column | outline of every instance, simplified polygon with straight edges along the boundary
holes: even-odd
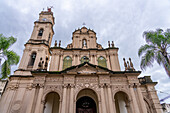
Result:
[[[139,110],[138,104],[137,103],[136,96],[134,92],[133,86],[131,86],[130,89],[131,94],[133,102],[133,105],[134,113],[140,113]]]
[[[45,100],[41,102],[40,108],[40,112],[38,113],[44,113],[45,101]]]
[[[49,71],[54,71],[56,69],[54,68],[55,62],[55,55],[53,53],[50,61],[50,66]]]
[[[107,68],[111,70],[109,57],[107,54],[106,58],[107,62]]]
[[[40,107],[42,103],[41,100],[41,98],[43,94],[43,84],[41,84],[40,87],[39,91],[36,105],[35,110],[35,112],[33,113],[40,113]]]
[[[62,102],[60,97],[59,103],[60,101],[59,106],[59,113],[61,113]]]
[[[137,87],[137,91],[139,99],[141,105],[142,111],[143,113],[147,113],[146,105],[145,105],[143,96],[139,86]]]
[[[97,55],[94,56],[94,61],[95,65],[99,65],[97,63]]]
[[[1,103],[0,110],[2,113],[8,113],[8,110],[12,108],[10,106],[13,101],[12,101],[14,97],[15,93],[15,89],[9,88],[8,91],[9,89],[8,94],[5,94],[9,96],[5,99],[4,103]],[[4,94],[2,97],[1,99],[4,98],[3,96],[5,96]]]
[[[62,71],[63,67],[63,54],[62,56],[61,54],[60,59],[59,71]]]
[[[104,88],[103,90],[104,85],[101,85],[101,97],[102,109],[103,112],[101,113],[107,113],[106,110],[106,105],[105,101]]]
[[[113,100],[111,90],[110,86],[111,87],[109,84],[107,89],[108,89],[109,104],[110,113],[117,113],[114,111],[115,107],[113,105]]]
[[[18,69],[27,69],[27,65],[28,65],[30,58],[29,51],[26,47],[23,53],[23,57],[22,55],[21,61],[19,65]],[[30,54],[31,54],[31,53],[30,52]]]
[[[73,101],[74,95],[73,93],[74,87],[75,86],[71,85],[70,96],[70,102],[69,109],[69,113],[73,113],[73,109],[74,107],[73,108],[74,103],[74,99]]]
[[[75,62],[75,56],[73,52],[72,59],[72,66],[76,65]]]
[[[112,63],[110,56],[111,55],[108,55],[108,59],[110,64],[110,69],[112,70],[113,69],[112,66],[113,68]]]
[[[31,93],[30,97],[31,96],[30,102],[27,107],[26,113],[31,113],[32,107],[34,101],[35,91],[36,90],[34,86],[31,87],[34,87],[30,90],[32,90]]]
[[[80,59],[81,61],[80,55],[78,55],[78,64],[77,64],[78,66],[81,62]]]
[[[66,98],[67,94],[66,96],[67,90],[67,85],[65,83],[64,87],[63,92],[62,104],[61,113],[66,113]]]
[[[99,109],[98,108],[99,111],[97,112],[102,113],[102,109],[100,108],[102,108],[101,103],[101,101],[99,101],[99,107],[98,105]]]
[[[59,68],[59,54],[55,55],[57,56],[53,56],[57,58],[54,59],[56,60],[51,62],[56,62],[53,64],[56,64],[52,66],[54,66],[54,70],[52,71],[60,71],[58,70]]]
[[[116,71],[120,71],[121,70],[120,67],[118,56],[117,52],[115,55],[115,62],[116,60],[115,64],[116,62],[116,68],[117,66]]]
[[[110,55],[111,67],[112,69],[111,70],[115,71],[115,60],[113,55]]]

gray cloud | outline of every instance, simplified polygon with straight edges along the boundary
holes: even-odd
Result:
[[[169,27],[170,23],[170,14],[169,16],[170,8],[170,1],[166,0],[162,1],[163,0],[127,0],[88,0],[63,0],[65,1],[55,0],[17,0],[13,1],[9,0],[1,0],[0,3],[1,4],[0,11],[1,18],[0,19],[0,32],[7,36],[14,36],[18,39],[16,44],[11,47],[21,56],[23,52],[24,47],[24,43],[30,38],[33,28],[33,22],[38,19],[39,13],[42,9],[48,6],[54,6],[53,10],[55,18],[55,24],[54,28],[55,34],[53,40],[52,47],[55,40],[62,40],[62,46],[65,47],[69,43],[71,43],[72,32],[76,29],[81,27],[83,22],[85,22],[87,27],[89,27],[95,31],[96,31],[98,39],[97,41],[105,47],[107,47],[107,41],[115,41],[115,46],[119,47],[119,59],[122,71],[124,70],[123,63],[123,57],[127,58],[131,57],[136,69],[136,70],[140,70],[140,59],[137,55],[138,48],[145,43],[144,39],[142,37],[142,33],[147,30],[154,30],[157,28],[161,28],[165,29]],[[154,63],[154,65],[152,68],[148,68],[139,76],[150,75],[154,81],[159,82],[155,89],[170,93],[170,86],[169,82],[170,80],[162,67]],[[159,98],[163,98],[167,95],[159,93]],[[13,70],[17,69],[16,65],[11,69]],[[165,101],[170,103],[170,100]]]

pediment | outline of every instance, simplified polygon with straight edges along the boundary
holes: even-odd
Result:
[[[74,66],[72,69],[70,66],[70,69],[67,69],[66,73],[70,73],[85,74],[91,74],[104,73],[108,73],[106,72],[110,73],[109,72],[106,68],[104,69],[105,68],[102,69],[101,67],[88,63],[84,63],[77,66]]]

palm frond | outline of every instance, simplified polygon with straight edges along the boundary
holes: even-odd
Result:
[[[6,50],[15,43],[17,39],[13,37],[12,36],[7,38],[8,37],[6,37],[1,34],[0,35],[0,50]]]
[[[142,56],[141,62],[140,66],[142,70],[145,70],[147,66],[154,66],[152,64],[154,61],[154,51],[152,50],[148,50],[144,56]]]
[[[142,46],[141,46],[138,51],[138,56],[142,56],[141,55],[148,50],[154,50],[155,48],[155,46],[146,44]]]
[[[2,75],[1,79],[3,79],[7,78],[10,73],[10,67],[7,61],[5,60],[6,61],[2,64],[1,71],[1,75]]]
[[[8,38],[9,45],[12,46],[17,40],[17,38],[15,38],[12,36]]]
[[[10,51],[5,51],[4,53],[7,57],[8,64],[11,65],[17,65],[19,61],[20,57],[13,51],[12,50]]]
[[[163,64],[165,58],[163,56],[160,52],[156,52],[158,53],[155,53],[155,59],[159,65]]]

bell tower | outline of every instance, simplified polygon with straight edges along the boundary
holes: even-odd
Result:
[[[34,22],[34,26],[32,34],[30,38],[25,45],[25,47],[22,58],[19,65],[18,70],[15,71],[14,75],[21,75],[21,73],[28,74],[26,75],[30,74],[30,71],[38,69],[39,66],[37,65],[41,65],[39,63],[41,60],[42,69],[45,65],[47,66],[48,61],[50,54],[49,49],[51,45],[52,38],[54,34],[53,28],[54,22],[53,11],[52,13],[51,8],[47,8],[49,9],[47,11],[43,11],[39,14],[39,18],[38,20]]]

